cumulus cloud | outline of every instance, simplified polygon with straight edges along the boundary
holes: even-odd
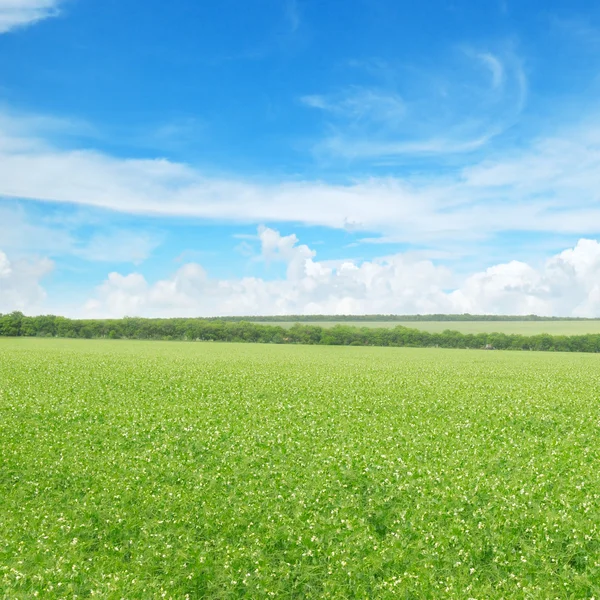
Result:
[[[16,310],[31,312],[38,310],[46,295],[45,291],[39,282],[52,271],[54,266],[52,262],[46,258],[31,260],[18,259],[12,261],[4,252],[0,251],[0,313]]]
[[[34,23],[49,17],[55,16],[58,12],[58,6],[61,0],[0,0],[0,34],[5,33],[13,29]]]
[[[461,280],[447,268],[408,254],[399,254],[360,263],[345,261],[334,264],[316,260],[316,253],[305,245],[299,244],[296,235],[283,236],[273,229],[261,227],[258,232],[263,259],[282,260],[287,266],[286,277],[270,281],[251,277],[235,280],[211,279],[201,265],[194,263],[184,265],[168,278],[150,284],[139,272],[126,275],[112,272],[85,307],[85,314],[92,316],[210,316],[225,315],[422,313],[477,313],[600,316],[600,243],[582,238],[575,247],[550,258],[540,269],[518,261],[494,266]]]
[[[419,308],[433,308],[443,301],[442,286],[449,283],[451,276],[450,272],[427,261],[416,261],[401,255],[359,264],[344,261],[334,266],[315,260],[315,252],[305,245],[299,244],[296,235],[282,236],[272,228],[260,227],[258,233],[264,260],[282,260],[287,266],[285,278],[272,281],[251,277],[234,280],[211,279],[200,265],[192,263],[182,266],[169,278],[150,285],[141,274],[135,273],[125,276],[113,272],[98,289],[96,295],[86,306],[87,314],[120,316],[130,314],[151,316],[166,315],[224,315],[310,313],[345,313],[382,312],[392,306],[398,311],[414,312]]]
[[[584,317],[600,317],[600,245],[596,240],[581,239],[574,248],[568,249],[549,259],[541,269],[536,269],[522,262],[514,261],[488,268],[485,272],[475,274],[468,278],[461,288],[451,295],[455,305],[464,307],[465,312],[481,313],[562,315]]]

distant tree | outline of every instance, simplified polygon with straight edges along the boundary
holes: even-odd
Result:
[[[435,347],[458,348],[484,348],[489,345],[497,349],[555,351],[600,352],[600,334],[590,334],[575,336],[554,336],[547,334],[528,336],[517,334],[492,333],[466,334],[448,328],[440,333],[431,333],[401,325],[391,328],[356,327],[341,322],[331,328],[298,322],[288,330],[275,324],[279,318],[271,318],[272,324],[251,322],[240,319],[152,319],[130,318],[106,320],[75,320],[49,315],[29,317],[18,311],[0,316],[0,336],[51,336],[81,338],[118,338],[162,340],[189,340],[228,341],[268,343],[289,343],[335,345]],[[449,315],[433,315],[441,321]]]

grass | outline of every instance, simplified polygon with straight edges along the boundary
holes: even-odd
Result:
[[[0,339],[0,589],[6,598],[198,599],[203,598],[591,598],[600,596],[600,448],[599,423],[600,355],[487,352],[429,349],[278,346],[195,343]]]
[[[441,332],[447,329],[468,333],[498,333],[530,335],[545,333],[553,335],[581,335],[591,333],[600,333],[600,320],[584,320],[580,321],[414,321],[352,321],[340,322],[328,321],[302,322],[301,325],[312,325],[324,327],[332,327],[338,325],[357,327],[393,328],[399,325],[430,332]],[[292,322],[262,322],[257,320],[256,323],[262,323],[290,328],[296,323]]]

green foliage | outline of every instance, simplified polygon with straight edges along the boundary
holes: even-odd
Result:
[[[465,333],[448,329],[441,331],[424,331],[399,325],[390,328],[356,327],[339,323],[331,327],[297,323],[289,328],[246,321],[177,318],[163,319],[128,318],[112,320],[72,320],[62,317],[48,316],[28,317],[19,312],[0,316],[0,336],[89,338],[242,342],[369,346],[392,346],[462,348],[485,348],[488,344],[496,349],[576,352],[600,352],[600,333],[569,336],[555,336],[547,334],[525,335],[498,333]]]
[[[392,314],[360,315],[284,315],[266,316],[258,318],[250,316],[232,317],[220,317],[219,319],[230,321],[249,321],[274,322],[360,322],[455,322],[504,322],[508,321],[531,322],[550,322],[573,321],[578,322],[592,320],[578,317],[549,317],[534,315],[476,315],[466,313],[464,314],[438,314],[396,315]]]
[[[456,321],[384,321],[380,320],[372,321],[357,320],[340,322],[336,321],[301,321],[302,326],[314,325],[325,328],[330,328],[341,324],[352,327],[387,328],[393,328],[399,326],[435,333],[440,333],[450,328],[464,334],[495,333],[517,334],[530,336],[545,333],[552,335],[579,335],[600,333],[600,319],[582,319],[580,320],[567,320],[495,321],[491,320],[477,321],[466,320]],[[288,329],[297,323],[290,321],[264,322],[259,318],[255,318],[251,322],[259,324],[276,324]]]
[[[598,432],[600,357],[580,354],[505,353],[408,349],[27,339],[1,339],[0,352],[0,588],[5,598],[126,598],[130,599],[273,598],[598,598],[600,594],[600,439]]]

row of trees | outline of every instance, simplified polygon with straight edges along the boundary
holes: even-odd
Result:
[[[219,317],[212,320],[263,322],[355,322],[359,321],[364,322],[382,321],[387,322],[451,321],[566,321],[589,320],[584,318],[572,317],[546,317],[535,315],[480,315],[465,313],[463,314],[430,314],[394,315],[390,314],[362,315],[283,315],[254,317],[250,316],[234,317]]]
[[[278,326],[248,322],[205,319],[153,319],[131,318],[107,320],[74,320],[52,315],[29,317],[19,312],[4,315],[0,315],[0,336],[20,336],[157,340],[220,341],[237,342],[315,344],[328,345],[382,346],[436,347],[453,348],[485,348],[489,346],[499,349],[580,352],[600,352],[600,334],[591,334],[572,336],[554,336],[546,334],[527,336],[516,334],[489,333],[469,334],[448,330],[436,334],[401,326],[387,328],[353,327],[345,325],[337,325],[331,328],[297,323],[289,329]]]

